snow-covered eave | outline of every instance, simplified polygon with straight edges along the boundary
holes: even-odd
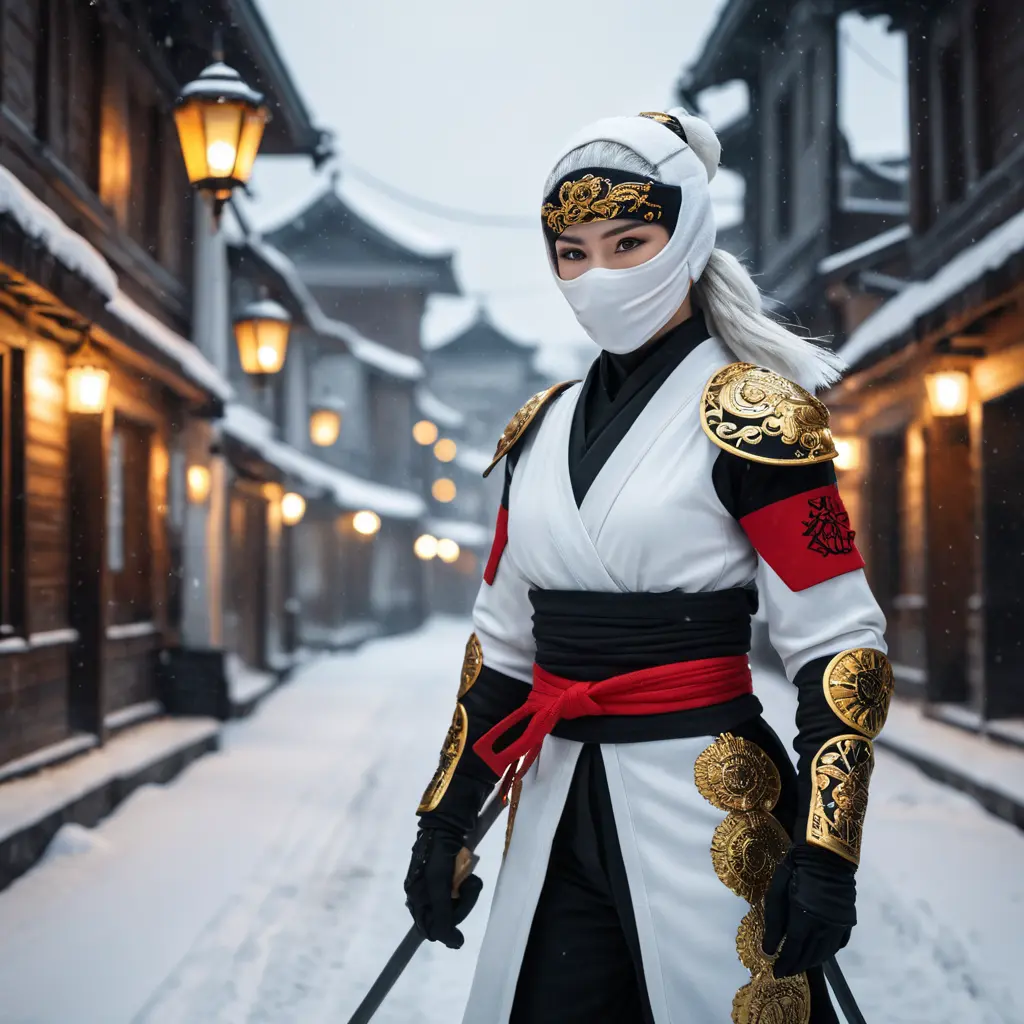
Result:
[[[489,529],[475,522],[464,520],[433,518],[426,521],[425,528],[428,532],[439,539],[449,539],[466,548],[486,549],[492,543],[492,534]]]
[[[920,319],[938,312],[968,288],[1001,269],[1011,260],[1024,251],[1024,210],[973,245],[965,248],[929,279],[913,283],[867,318],[852,334],[840,352],[850,367],[855,367],[870,356],[915,331]]]
[[[360,478],[350,473],[334,468],[278,439],[273,424],[254,410],[240,403],[232,402],[227,405],[220,427],[223,432],[259,455],[269,464],[288,476],[327,495],[339,508],[349,511],[372,510],[383,519],[415,520],[423,516],[427,510],[424,500],[414,493]]]
[[[449,429],[457,429],[463,426],[465,421],[465,415],[448,405],[436,396],[424,385],[420,385],[416,390],[415,394],[416,406],[420,413],[440,426]]]
[[[396,351],[387,346],[365,337],[348,324],[328,317],[323,311],[299,274],[293,262],[279,250],[258,236],[250,235],[243,244],[280,278],[297,304],[308,327],[321,336],[341,341],[356,359],[371,369],[393,378],[408,381],[419,381],[425,376],[424,366],[419,359]]]
[[[857,269],[864,261],[874,257],[880,257],[889,250],[899,247],[911,237],[911,229],[909,225],[903,224],[879,234],[847,249],[830,255],[820,261],[817,268],[820,275],[827,277],[845,270]]]
[[[116,273],[104,257],[83,237],[66,225],[61,218],[26,187],[6,168],[0,165],[0,214],[10,218],[24,234],[47,250],[60,265],[89,284],[104,300],[106,310],[118,321],[132,329],[185,378],[206,393],[223,401],[232,397],[233,391],[229,383],[193,344],[139,306],[121,290]]]

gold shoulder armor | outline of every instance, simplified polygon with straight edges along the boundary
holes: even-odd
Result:
[[[546,404],[578,381],[569,379],[531,397],[508,423],[497,445],[493,459],[482,475],[486,478],[493,469],[512,449],[523,437],[534,420]]]
[[[829,414],[824,404],[799,385],[770,370],[747,363],[729,364],[717,372],[705,386],[701,403],[701,424],[708,437],[718,447],[751,461],[770,464],[793,465],[823,462],[834,459],[837,453],[829,426]]]

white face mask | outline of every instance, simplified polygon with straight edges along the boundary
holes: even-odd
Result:
[[[687,297],[692,283],[692,273],[684,247],[683,234],[678,223],[666,247],[645,263],[626,269],[593,268],[573,280],[557,279],[558,285],[585,331],[601,349],[617,354],[626,354],[639,348],[656,334],[674,315]]]

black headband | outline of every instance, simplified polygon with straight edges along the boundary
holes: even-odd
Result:
[[[574,171],[557,181],[542,208],[541,215],[545,234],[550,244],[569,227],[596,221],[627,219],[662,225],[671,236],[675,228],[681,204],[681,189],[677,186],[670,186],[646,176],[610,168],[587,168]]]

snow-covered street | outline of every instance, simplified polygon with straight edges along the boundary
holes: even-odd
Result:
[[[442,618],[410,636],[370,643],[357,653],[316,662],[267,700],[253,718],[226,727],[222,752],[201,759],[173,784],[140,790],[94,831],[65,827],[42,863],[0,895],[0,1020],[5,1024],[197,1024],[212,1022],[270,1022],[274,1024],[343,1024],[409,925],[401,887],[415,826],[414,807],[430,774],[450,716],[469,622]],[[886,752],[879,751],[858,891],[861,924],[840,960],[870,1024],[1013,1024],[1024,1019],[1024,1000],[1017,980],[1024,913],[1024,834],[988,815],[969,799],[940,786]],[[423,949],[378,1015],[382,1024],[447,1024],[458,1020],[487,911],[482,905],[466,924],[467,948],[457,953],[433,946]],[[758,681],[769,719],[785,739],[792,731],[792,696],[783,680],[767,676]],[[501,828],[484,844],[481,871],[489,890],[500,858]]]

